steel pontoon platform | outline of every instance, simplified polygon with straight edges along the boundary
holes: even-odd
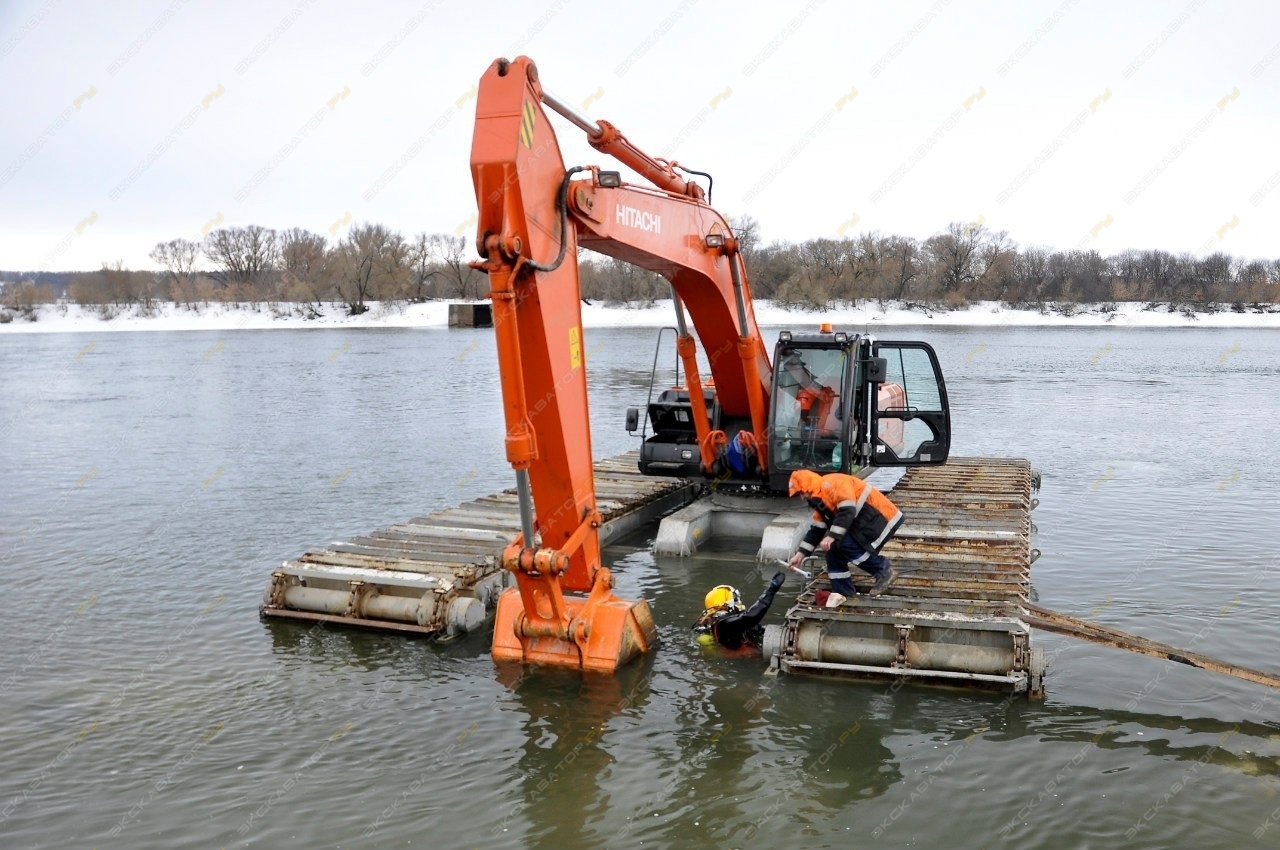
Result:
[[[946,465],[911,468],[888,494],[906,517],[899,533],[882,551],[897,569],[897,578],[882,597],[866,596],[872,578],[855,571],[859,595],[834,609],[816,605],[815,594],[830,587],[823,573],[806,587],[781,624],[766,629],[765,653],[774,671],[891,680],[907,679],[1042,694],[1043,655],[1031,647],[1031,629],[1023,613],[1030,596],[1030,568],[1036,554],[1031,547],[1033,492],[1039,481],[1026,459],[952,458]]]
[[[265,616],[449,637],[480,628],[501,591],[514,582],[500,564],[501,552],[521,529],[516,491],[507,490],[307,552],[273,571],[260,611]],[[704,489],[702,483],[641,475],[636,451],[594,463],[597,506],[604,522],[600,529],[602,544],[623,536],[696,499]]]

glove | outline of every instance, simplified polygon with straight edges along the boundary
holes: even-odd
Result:
[[[786,577],[784,572],[779,571],[773,575],[769,585],[770,590],[775,592],[781,588],[785,582]]]

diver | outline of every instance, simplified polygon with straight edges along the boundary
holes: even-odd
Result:
[[[761,622],[768,612],[775,596],[785,581],[785,574],[780,571],[774,574],[767,587],[751,607],[747,608],[742,604],[737,590],[730,585],[719,585],[708,592],[704,599],[705,610],[694,625],[700,643],[707,644],[714,642],[727,649],[735,650],[744,647],[757,648],[761,646],[764,630]]]

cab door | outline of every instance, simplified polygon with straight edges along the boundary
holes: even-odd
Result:
[[[878,466],[897,466],[945,463],[949,454],[951,429],[945,382],[936,353],[928,343],[911,341],[878,341],[872,345],[872,356],[884,360],[883,383],[869,394],[873,400],[870,427],[872,450],[871,464]]]

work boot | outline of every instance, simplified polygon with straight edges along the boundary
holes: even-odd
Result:
[[[874,597],[882,595],[896,578],[896,570],[890,562],[875,579],[875,581],[868,594]]]

